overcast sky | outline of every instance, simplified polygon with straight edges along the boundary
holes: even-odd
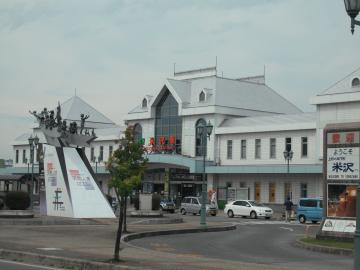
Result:
[[[27,110],[41,110],[44,106],[52,108],[74,95],[75,87],[78,95],[114,121],[121,124],[126,113],[140,103],[144,94],[153,94],[161,87],[165,78],[172,75],[174,61],[178,71],[215,65],[218,56],[218,71],[223,73],[225,77],[249,76],[262,74],[266,65],[266,81],[268,85],[305,111],[314,111],[314,107],[309,104],[309,99],[360,66],[360,27],[356,27],[354,37],[350,32],[350,20],[345,11],[343,0],[250,0],[188,1],[152,0],[81,1],[1,0],[0,5],[0,121],[1,127],[0,158],[12,157],[11,143],[17,136],[30,131],[31,119]]]

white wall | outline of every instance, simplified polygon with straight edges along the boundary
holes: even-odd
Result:
[[[220,143],[219,153],[221,165],[239,165],[284,164],[284,159],[283,152],[285,149],[285,138],[290,137],[292,140],[292,150],[294,154],[291,164],[314,164],[320,162],[315,155],[316,151],[315,138],[315,130],[302,130],[300,131],[274,132],[258,133],[236,134],[219,135]],[[308,137],[308,153],[307,157],[301,157],[301,137]],[[276,138],[276,158],[270,160],[270,138]],[[261,139],[261,159],[255,159],[255,139]],[[232,139],[233,143],[232,152],[233,152],[232,159],[227,159],[227,141]],[[246,139],[246,159],[241,159],[241,140]]]

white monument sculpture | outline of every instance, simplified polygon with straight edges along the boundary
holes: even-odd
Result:
[[[54,111],[49,111],[45,108],[41,113],[29,112],[35,116],[39,124],[39,127],[45,136],[46,142],[43,147],[44,155],[44,166],[46,206],[46,214],[50,216],[56,216],[76,218],[115,218],[114,212],[108,201],[97,185],[95,179],[95,175],[89,162],[86,157],[84,150],[96,137],[93,127],[85,125],[85,121],[91,116],[80,113],[80,119],[72,119],[68,125],[67,120],[61,117],[61,107],[59,103],[55,115]]]

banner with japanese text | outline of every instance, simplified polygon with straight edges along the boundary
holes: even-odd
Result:
[[[343,147],[341,148],[327,148],[327,180],[360,180],[359,173],[359,147]]]

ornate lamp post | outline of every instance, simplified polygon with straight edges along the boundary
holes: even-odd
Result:
[[[352,34],[354,33],[354,29],[355,25],[360,25],[360,21],[356,20],[355,19],[355,18],[358,14],[360,10],[360,0],[344,0],[345,8],[347,12],[347,13],[351,19],[351,30]]]
[[[292,160],[293,156],[293,151],[286,149],[283,153],[285,161],[287,161],[287,173],[289,173],[289,162]]]
[[[32,165],[31,177],[30,200],[30,206],[32,210],[33,208],[33,198],[34,180],[34,152],[36,148],[37,150],[37,146],[39,143],[39,139],[36,135],[35,137],[30,136],[28,139],[29,144],[30,148],[30,162]]]
[[[95,163],[95,172],[97,175],[97,169],[98,165],[97,167],[98,163],[100,163],[101,162],[100,157],[96,157],[94,156],[92,161]]]
[[[205,166],[205,162],[207,153],[206,148],[206,140],[209,139],[213,129],[213,127],[209,121],[205,126],[198,126],[198,134],[200,135],[202,142],[202,147],[203,163],[202,184],[202,195],[201,210],[201,214],[200,225],[206,226],[206,205],[207,199],[206,201],[207,195],[206,186],[205,177],[206,179]]]

